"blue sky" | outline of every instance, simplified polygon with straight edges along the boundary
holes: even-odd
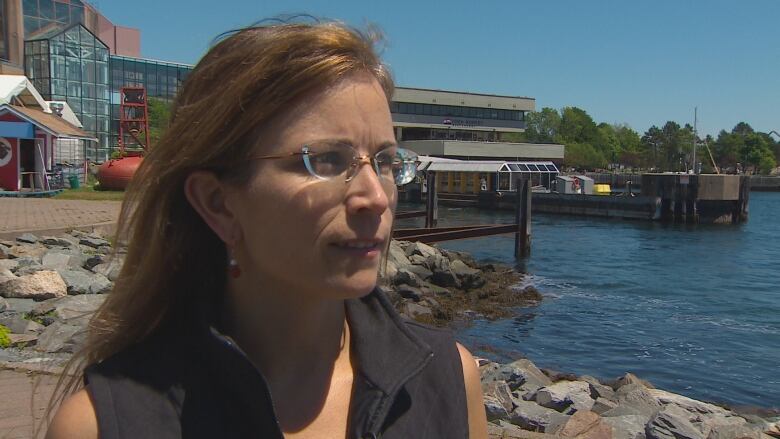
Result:
[[[746,121],[759,131],[780,130],[780,1],[605,0],[467,1],[364,1],[165,0],[106,0],[91,2],[116,24],[141,29],[142,56],[195,64],[218,33],[281,14],[302,12],[345,21],[353,25],[378,24],[384,31],[388,41],[382,57],[390,64],[399,85],[405,86],[535,97],[537,108],[575,106],[585,109],[598,122],[627,123],[641,134],[649,127],[673,120],[681,124],[693,122],[694,106],[698,107],[700,132],[716,135],[720,129],[730,130],[738,121]]]

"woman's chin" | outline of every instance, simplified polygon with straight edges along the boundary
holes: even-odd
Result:
[[[373,276],[369,274],[356,275],[345,278],[335,279],[329,279],[326,283],[328,289],[336,298],[343,299],[353,299],[362,297],[367,295],[377,286],[377,277],[375,272]]]

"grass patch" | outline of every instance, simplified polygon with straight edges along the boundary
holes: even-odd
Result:
[[[82,185],[77,189],[66,189],[61,193],[55,196],[56,199],[73,200],[115,201],[122,201],[124,197],[124,191],[117,191],[101,190],[95,175],[90,172],[87,176],[87,183]]]
[[[56,199],[71,200],[84,200],[107,201],[122,201],[124,197],[124,191],[108,191],[98,190],[95,188],[95,184],[88,184],[75,189],[66,189],[61,193],[55,196]]]
[[[0,325],[0,348],[6,348],[10,346],[11,345],[11,341],[8,335],[10,334],[10,329],[3,325]]]

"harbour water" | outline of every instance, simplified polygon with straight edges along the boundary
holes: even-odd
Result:
[[[517,317],[493,322],[479,320],[458,331],[458,337],[478,355],[504,362],[524,355],[541,367],[611,379],[630,371],[664,389],[695,398],[736,405],[780,408],[780,193],[755,193],[751,193],[749,221],[741,225],[675,226],[647,222],[541,215],[532,217],[532,255],[518,264],[512,257],[514,238],[510,235],[441,243],[442,248],[467,251],[482,261],[492,260],[514,265],[527,274],[526,282],[537,287],[546,298],[539,306],[519,310]],[[513,213],[440,207],[440,225],[513,222]],[[410,225],[415,220],[404,220],[397,226]]]

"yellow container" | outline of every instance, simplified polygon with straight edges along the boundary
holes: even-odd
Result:
[[[594,195],[610,195],[611,191],[610,185],[608,184],[595,184],[594,187]]]

